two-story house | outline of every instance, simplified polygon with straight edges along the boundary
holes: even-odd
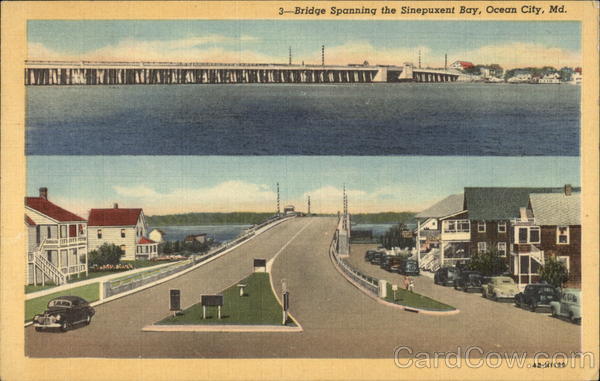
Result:
[[[101,209],[91,209],[88,220],[88,247],[90,251],[96,249],[106,243],[113,244],[120,247],[124,253],[123,260],[148,259],[158,256],[158,243],[146,237],[148,228],[142,208],[121,208],[115,203],[113,208]]]
[[[435,256],[439,266],[455,265],[457,263],[468,260],[470,257],[469,245],[470,233],[470,225],[467,215],[467,211],[463,210],[464,204],[464,194],[455,194],[449,196],[416,215],[418,225],[416,230],[417,240],[417,254],[420,261],[426,255]]]
[[[43,284],[53,281],[56,285],[66,283],[69,277],[87,274],[88,269],[87,262],[87,221],[73,213],[53,203],[48,200],[48,188],[39,188],[39,197],[25,197],[25,224],[27,231],[27,265],[26,280],[27,284]]]
[[[536,240],[530,244],[543,253],[542,263],[550,257],[554,257],[564,263],[569,273],[568,287],[580,287],[581,283],[581,231],[580,192],[573,192],[572,186],[566,185],[563,193],[539,193],[530,195],[527,210],[528,215],[532,217],[532,224],[530,229],[535,229]],[[514,262],[515,270],[524,275],[528,275],[527,270],[536,275],[536,269],[529,265],[523,259],[523,255],[527,255],[526,251],[517,250],[515,254],[521,254],[520,260]],[[517,245],[524,237],[524,233],[515,236]]]

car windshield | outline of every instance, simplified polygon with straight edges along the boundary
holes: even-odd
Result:
[[[554,289],[550,287],[544,287],[540,289],[540,293],[549,294],[554,294]]]
[[[50,301],[48,307],[69,307],[71,306],[71,302],[67,300],[52,300],[54,301]]]

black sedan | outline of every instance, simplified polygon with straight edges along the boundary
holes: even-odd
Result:
[[[82,323],[86,325],[90,323],[95,311],[86,300],[78,296],[60,296],[49,301],[46,311],[42,314],[35,315],[33,319],[33,324],[37,332],[49,328],[58,328],[63,331],[66,331],[74,325]]]
[[[454,281],[454,289],[461,289],[466,292],[473,290],[480,292],[482,291],[483,277],[481,273],[474,271],[461,271],[457,278]]]
[[[543,309],[550,310],[551,308],[550,302],[559,300],[559,295],[556,289],[551,285],[544,283],[534,283],[526,286],[523,292],[518,293],[515,297],[515,305],[522,308],[527,308],[534,312],[539,309]]]

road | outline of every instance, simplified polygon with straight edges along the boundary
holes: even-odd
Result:
[[[550,351],[571,352],[579,349],[579,326],[517,309],[510,305],[483,300],[479,297],[441,288],[431,295],[462,310],[459,315],[439,317],[410,313],[378,303],[347,282],[334,268],[328,256],[328,250],[336,225],[336,218],[297,218],[277,226],[215,261],[165,283],[97,307],[97,315],[91,325],[64,333],[36,332],[30,327],[26,329],[26,355],[34,357],[198,358],[392,358],[396,347],[407,346],[414,352],[454,352],[478,345],[483,351],[521,352]],[[251,273],[252,258],[272,258],[280,250],[272,268],[273,280],[279,294],[282,279],[286,279],[290,295],[291,312],[305,330],[299,333],[221,333],[199,332],[141,332],[142,327],[160,320],[168,314],[168,290],[173,287],[182,289],[182,305],[186,307],[197,302],[200,294],[218,292]],[[417,279],[417,290],[425,292],[428,279]],[[360,262],[361,248],[355,248],[353,256],[361,266],[371,266]],[[373,266],[367,270],[379,270]]]

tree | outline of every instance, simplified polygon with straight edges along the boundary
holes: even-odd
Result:
[[[113,244],[105,243],[103,245],[96,249],[89,252],[88,255],[88,262],[89,266],[100,266],[110,264],[114,265],[118,264],[121,258],[124,254],[124,251],[119,247]]]
[[[499,275],[507,271],[508,268],[506,263],[505,258],[501,257],[497,251],[493,248],[482,253],[477,253],[472,256],[470,261],[468,262],[467,267],[470,270],[477,271],[486,276],[492,276]]]
[[[407,247],[411,248],[415,246],[415,241],[414,237],[408,238],[402,233],[409,231],[403,223],[401,223],[390,228],[381,238],[381,242],[383,246],[387,249],[391,249],[393,247],[405,248]]]
[[[557,260],[555,256],[552,256],[547,259],[545,264],[540,268],[540,276],[541,280],[545,281],[555,287],[562,287],[568,280],[568,271],[565,265],[561,261]]]

